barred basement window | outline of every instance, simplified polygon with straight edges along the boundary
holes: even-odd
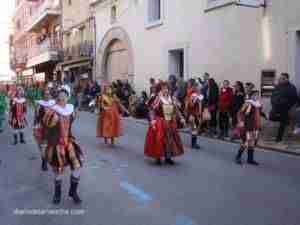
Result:
[[[148,0],[148,22],[151,23],[159,21],[162,19],[162,0]]]

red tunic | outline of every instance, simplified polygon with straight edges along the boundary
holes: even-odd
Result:
[[[49,110],[45,115],[43,120],[47,126],[48,131],[47,134],[47,139],[46,158],[48,162],[53,168],[55,172],[62,173],[65,167],[69,165],[73,170],[82,166],[83,153],[80,147],[75,140],[72,134],[71,129],[72,126],[74,109],[72,105],[68,105],[64,108],[56,105]]]
[[[26,102],[25,98],[15,98],[10,101],[10,122],[9,120],[10,126],[14,129],[24,129],[26,126],[27,125],[26,116],[27,109],[26,108]]]

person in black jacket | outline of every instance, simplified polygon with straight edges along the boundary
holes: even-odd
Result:
[[[237,81],[234,86],[234,92],[232,104],[231,110],[232,124],[233,129],[235,129],[237,127],[238,121],[238,114],[243,105],[245,101],[245,91],[243,83],[241,81]],[[235,132],[232,137],[232,139],[238,138],[237,134]]]
[[[271,99],[272,110],[272,114],[278,114],[279,117],[278,117],[280,124],[278,131],[277,137],[276,138],[276,142],[281,142],[284,134],[285,129],[288,124],[288,117],[290,109],[298,102],[298,96],[296,87],[292,84],[290,83],[289,78],[289,74],[285,73],[282,73],[279,79],[278,85],[275,88],[272,94]]]
[[[217,133],[217,118],[218,104],[219,92],[219,88],[217,84],[213,78],[210,78],[208,81],[207,100],[206,104],[211,114],[211,119],[209,122],[209,130],[211,135],[216,135]]]

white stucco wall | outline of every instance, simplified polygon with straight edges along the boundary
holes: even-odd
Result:
[[[111,1],[105,1],[96,5],[97,35],[97,46],[99,47],[104,35],[113,27],[121,27],[128,33],[133,50],[134,64],[135,86],[139,91],[148,87],[148,81],[150,77],[165,79],[168,75],[168,50],[176,48],[183,48],[186,54],[185,71],[185,77],[202,76],[204,72],[208,72],[220,82],[224,79],[247,81],[251,81],[260,86],[261,69],[275,69],[278,73],[289,71],[295,80],[296,63],[295,56],[295,30],[300,29],[300,19],[298,14],[300,7],[300,1],[270,0],[267,9],[239,7],[233,5],[204,13],[207,0],[191,0],[187,1],[177,0],[164,0],[163,15],[163,25],[147,29],[146,24],[147,0],[124,0],[116,2],[118,15],[116,23],[111,24],[110,17]],[[96,72],[99,76],[99,67]]]

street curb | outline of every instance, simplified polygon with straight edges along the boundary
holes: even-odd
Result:
[[[300,156],[300,153],[288,150],[278,148],[265,145],[260,145],[256,146],[260,149],[267,150],[267,151],[276,152],[289,155],[296,156]],[[223,140],[216,138],[205,136],[198,136],[205,139],[216,140],[222,142],[230,143],[234,144],[238,144],[240,143],[228,140]],[[132,118],[124,118],[125,120],[130,121],[144,125],[148,125],[148,122],[146,121],[136,119]],[[180,133],[187,134],[188,134],[188,132],[183,130],[180,130]]]

